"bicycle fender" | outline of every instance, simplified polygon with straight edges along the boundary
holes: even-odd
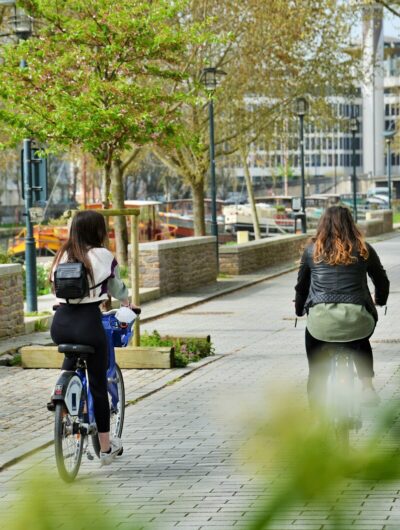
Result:
[[[69,413],[72,415],[78,415],[80,404],[83,385],[81,380],[75,372],[71,371],[67,371],[62,373],[55,386],[52,397],[52,401],[64,401]]]

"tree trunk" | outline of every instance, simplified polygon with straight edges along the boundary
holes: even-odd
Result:
[[[73,174],[72,187],[71,194],[70,198],[71,202],[76,203],[77,184],[78,178],[79,168],[75,161],[73,165]]]
[[[201,181],[194,180],[191,182],[193,205],[194,236],[202,236],[206,235],[205,222],[204,197],[204,181],[202,178]]]
[[[240,149],[240,153],[242,160],[246,185],[249,201],[251,208],[251,212],[253,224],[255,239],[257,240],[261,239],[261,234],[260,227],[256,205],[254,196],[254,192],[251,180],[251,177],[247,161],[246,153],[244,149]]]
[[[103,179],[102,202],[104,210],[105,209],[109,209],[110,205],[111,180],[111,174],[112,170],[111,163],[107,162],[104,167]]]
[[[127,266],[127,256],[128,236],[126,220],[126,217],[122,216],[115,216],[114,221],[114,225],[116,249],[116,254],[117,260],[120,265]],[[121,160],[119,159],[113,161],[111,186],[112,196],[112,204],[114,209],[123,209],[125,196],[124,195],[123,169]]]

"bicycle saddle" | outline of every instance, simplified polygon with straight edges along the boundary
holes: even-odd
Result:
[[[73,355],[94,354],[95,350],[92,346],[76,344],[61,344],[59,345],[58,346],[58,352],[63,353],[67,356],[72,354]]]

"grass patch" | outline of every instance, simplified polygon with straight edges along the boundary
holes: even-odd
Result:
[[[228,279],[233,277],[234,276],[227,273],[221,272],[219,272],[218,275],[218,279]]]
[[[395,212],[393,215],[393,222],[396,223],[400,223],[400,210],[399,212]]]
[[[41,312],[35,311],[37,312],[26,312],[25,311],[24,316],[29,317],[36,317],[47,316],[51,315],[51,312],[49,311],[45,311]]]
[[[22,354],[18,353],[13,356],[13,357],[9,362],[9,366],[21,366],[22,362],[21,359],[21,355]]]
[[[47,331],[48,327],[48,322],[42,321],[43,320],[39,320],[34,323],[34,329],[36,332],[40,332]]]
[[[214,354],[215,350],[211,342],[209,342],[204,338],[190,338],[168,337],[161,337],[158,331],[154,330],[151,334],[144,332],[141,336],[141,346],[156,347],[174,347],[175,351],[175,367],[184,367],[191,362],[196,362],[203,358]]]

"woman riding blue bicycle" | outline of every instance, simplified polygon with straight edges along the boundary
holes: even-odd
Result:
[[[305,248],[301,261],[296,287],[295,308],[297,317],[307,314],[307,322],[305,342],[309,368],[308,391],[311,408],[318,407],[324,395],[330,367],[327,349],[323,347],[327,343],[345,343],[352,352],[358,375],[362,382],[363,391],[362,404],[372,406],[379,404],[380,399],[374,388],[372,381],[374,376],[372,347],[369,340],[374,331],[378,317],[375,305],[382,306],[386,304],[389,292],[389,280],[376,252],[364,239],[353,219],[350,210],[344,206],[334,206],[326,209],[320,220],[316,234]],[[367,275],[375,285],[374,301],[368,287]]]
[[[120,278],[117,262],[113,255],[105,246],[107,238],[107,231],[104,218],[100,213],[93,211],[81,211],[74,216],[70,227],[69,238],[57,253],[52,266],[50,278],[54,283],[56,268],[63,263],[82,263],[86,272],[89,286],[88,295],[78,299],[69,299],[57,298],[58,305],[51,328],[51,336],[55,344],[69,343],[91,345],[97,352],[86,361],[89,377],[89,387],[93,398],[94,414],[97,426],[100,449],[100,461],[102,465],[110,464],[116,455],[120,453],[122,448],[121,442],[118,438],[110,439],[110,410],[107,387],[108,343],[101,316],[100,304],[108,298],[108,294],[121,301],[121,306],[128,306],[139,312],[137,306],[130,306],[128,290]],[[74,362],[70,359],[65,358],[62,366],[62,370],[72,370]]]

